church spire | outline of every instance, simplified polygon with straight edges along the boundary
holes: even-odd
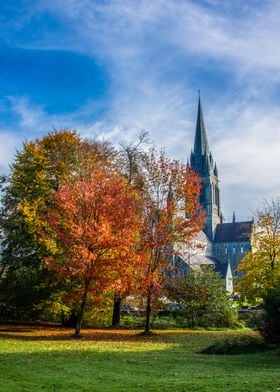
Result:
[[[194,150],[194,155],[197,157],[202,157],[200,156],[205,155],[209,154],[209,146],[206,132],[205,127],[202,109],[200,95],[199,93],[198,106],[197,116],[196,127],[195,135]]]
[[[198,102],[198,106],[196,123],[195,134],[194,149],[191,154],[191,160],[190,158],[192,168],[198,173],[200,177],[204,177],[208,176],[213,169],[213,161],[209,146],[208,140],[206,132],[203,114],[202,110],[200,94],[199,93]]]
[[[200,95],[199,94],[198,103],[198,107],[195,134],[194,150],[191,152],[190,161],[191,166],[202,179],[202,187],[199,200],[206,213],[206,220],[204,230],[209,239],[213,241],[216,227],[221,221],[222,219],[220,200],[220,195],[218,174],[218,170],[210,150],[203,117]]]

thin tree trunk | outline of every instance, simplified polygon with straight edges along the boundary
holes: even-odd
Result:
[[[84,311],[86,303],[88,291],[89,282],[87,280],[85,283],[84,291],[81,304],[80,309],[77,320],[74,337],[77,338],[81,337],[80,333],[83,321],[84,313]]]
[[[2,274],[3,276],[6,268],[6,264],[4,264],[1,268],[0,273],[0,277],[2,277]]]
[[[77,338],[81,337],[80,331],[82,326],[83,319],[83,315],[81,312],[78,316],[77,323],[76,325],[74,337]]]
[[[150,323],[151,307],[151,294],[149,290],[147,296],[146,314],[145,326],[145,330],[144,332],[148,334],[149,332],[150,334]]]
[[[117,328],[118,328],[120,324],[121,306],[121,302],[122,300],[120,296],[121,295],[115,294],[114,298],[114,302],[112,320],[112,327]]]

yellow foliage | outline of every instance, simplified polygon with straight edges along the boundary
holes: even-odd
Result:
[[[241,296],[241,300],[245,299],[251,303],[255,303],[261,300],[269,288],[274,287],[276,283],[280,281],[280,202],[278,198],[270,203],[266,202],[264,204],[263,210],[257,212],[256,220],[253,237],[253,251],[245,255],[239,266],[239,270],[242,274],[238,281],[237,290]]]

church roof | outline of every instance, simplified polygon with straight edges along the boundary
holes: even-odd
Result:
[[[189,266],[192,268],[199,268],[202,266],[210,265],[214,265],[216,261],[217,260],[213,257],[201,254],[197,254],[195,255],[191,255],[188,261]]]
[[[214,240],[215,243],[226,242],[247,242],[251,240],[252,227],[253,223],[252,221],[244,221],[246,222],[242,222],[222,223],[217,225]]]

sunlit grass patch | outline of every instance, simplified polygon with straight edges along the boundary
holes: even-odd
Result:
[[[227,337],[233,340],[242,336],[257,336],[254,332],[237,331],[211,332],[200,331],[172,330],[157,331],[150,336],[142,336],[139,330],[83,330],[83,339],[78,341],[72,338],[73,331],[68,329],[21,326],[0,326],[0,373],[1,377],[0,392],[47,391],[86,391],[90,392],[139,391],[219,391],[232,392],[249,391],[260,392],[280,389],[280,357],[277,352],[266,352],[254,354],[230,356],[205,356],[197,352]]]

